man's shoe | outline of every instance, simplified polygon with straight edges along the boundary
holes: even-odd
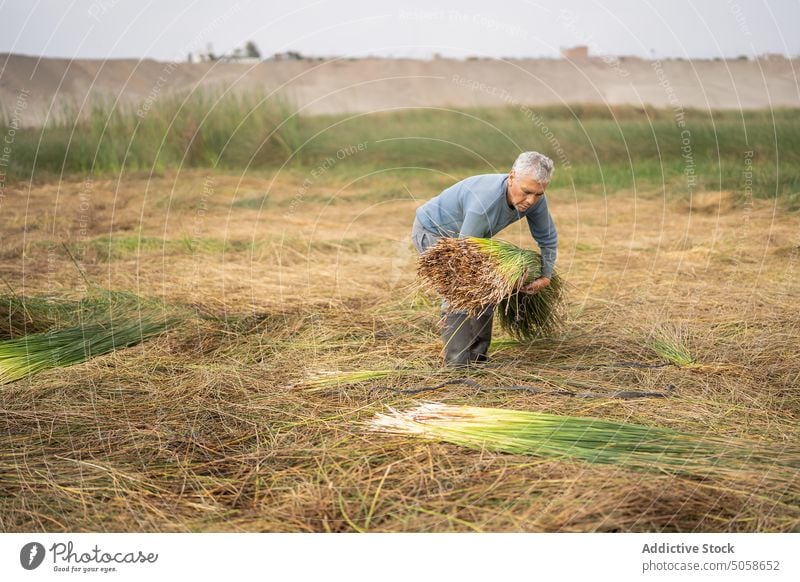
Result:
[[[489,363],[490,359],[487,355],[483,354],[480,354],[475,358],[470,361],[471,366],[472,365],[484,365]]]

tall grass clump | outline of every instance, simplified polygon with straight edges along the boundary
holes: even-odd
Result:
[[[136,345],[168,329],[170,322],[143,319],[123,322],[109,322],[55,330],[40,334],[32,334],[19,338],[0,342],[0,385],[7,384],[49,368],[70,366],[113,351]]]
[[[696,435],[659,427],[617,422],[593,418],[555,415],[541,412],[424,403],[414,409],[403,412],[391,409],[389,414],[378,414],[368,425],[373,430],[397,434],[412,435],[451,443],[474,449],[578,460],[591,463],[626,465],[634,468],[681,473],[717,465],[728,468],[742,468],[752,461],[795,467],[800,466],[800,458],[797,453],[775,452],[773,457],[724,440]]]
[[[434,288],[449,304],[450,310],[467,312],[473,316],[477,316],[490,306],[496,306],[501,325],[515,337],[525,340],[548,335],[559,327],[563,318],[563,283],[557,274],[553,274],[550,285],[535,294],[520,292],[521,288],[541,275],[541,256],[535,251],[520,248],[504,241],[471,237],[459,238],[445,237],[419,257],[418,274]]]
[[[536,107],[537,125],[517,107],[458,109],[429,109],[342,115],[298,116],[292,103],[278,94],[205,89],[187,93],[163,93],[146,102],[126,104],[98,101],[82,110],[76,105],[67,106],[43,128],[18,128],[6,179],[26,180],[38,173],[92,173],[210,166],[233,170],[291,168],[307,173],[348,145],[366,143],[366,150],[328,168],[328,177],[359,176],[379,168],[422,168],[454,175],[506,171],[524,145],[546,125],[557,141],[538,140],[536,148],[553,158],[560,169],[551,188],[580,188],[582,192],[606,193],[622,189],[658,189],[667,194],[688,195],[681,132],[670,109],[577,105]],[[695,190],[730,190],[744,195],[745,186],[740,175],[745,164],[743,152],[752,152],[752,184],[746,185],[754,197],[784,199],[790,207],[800,199],[800,119],[795,108],[740,111],[686,110],[684,121],[692,136],[692,152],[697,182]],[[13,121],[0,113],[0,129],[7,129]],[[471,149],[456,146],[463,143],[475,144]]]
[[[142,103],[121,103],[97,99],[82,110],[77,104],[68,103],[41,128],[19,129],[8,172],[10,179],[29,179],[33,171],[54,174],[119,172],[124,170],[147,171],[184,167],[221,167],[241,169],[248,165],[280,165],[300,146],[300,121],[292,104],[284,96],[255,93],[236,94],[223,90],[206,90],[187,93],[165,93]],[[0,119],[0,126],[11,122]]]

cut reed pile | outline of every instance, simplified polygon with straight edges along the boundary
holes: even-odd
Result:
[[[168,329],[170,324],[164,321],[146,320],[133,320],[120,322],[111,321],[101,324],[95,324],[56,330],[40,334],[32,334],[19,338],[0,342],[0,385],[7,384],[49,368],[70,366],[113,351],[136,345]]]
[[[0,295],[0,340],[11,339],[35,333],[41,333],[56,329],[92,324],[102,324],[113,319],[124,320],[131,319],[133,315],[144,316],[166,315],[167,306],[157,300],[141,297],[129,292],[93,288],[82,299],[74,300],[61,297],[28,295],[22,296],[14,292],[6,295]]]
[[[449,304],[449,310],[464,311],[475,317],[491,306],[496,306],[501,325],[510,333],[519,339],[528,340],[551,334],[563,323],[563,284],[559,276],[554,273],[548,286],[533,295],[519,291],[523,286],[541,276],[541,256],[535,251],[520,248],[504,241],[471,237],[461,238],[449,238],[445,237],[419,257],[418,274],[430,284]]]
[[[800,468],[800,450],[783,448],[768,449],[747,444],[659,427],[584,417],[565,416],[539,412],[428,403],[423,403],[416,408],[403,412],[392,409],[389,414],[379,414],[368,425],[372,430],[397,434],[411,435],[448,442],[474,449],[527,454],[560,459],[575,459],[591,463],[614,464],[648,470],[707,475],[711,472],[744,469],[757,465],[765,469],[779,467]],[[800,474],[794,470],[791,474],[795,480]]]

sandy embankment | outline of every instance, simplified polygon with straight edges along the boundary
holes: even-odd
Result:
[[[598,103],[711,108],[755,108],[773,106],[800,106],[800,62],[781,58],[723,61],[648,61],[632,58],[615,60],[598,58],[579,61],[547,59],[494,60],[490,59],[454,60],[362,59],[266,61],[253,65],[225,63],[170,63],[151,60],[71,60],[1,54],[0,59],[0,103],[9,111],[24,91],[27,105],[20,113],[20,125],[35,125],[63,110],[64,101],[84,102],[101,96],[138,106],[166,92],[191,90],[197,87],[229,85],[237,92],[255,89],[282,89],[306,114],[360,112],[400,107],[495,106],[511,102],[531,104]]]

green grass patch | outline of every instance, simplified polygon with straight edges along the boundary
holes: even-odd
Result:
[[[519,151],[532,148],[553,157],[557,166],[552,189],[576,189],[582,194],[658,188],[671,195],[703,190],[730,190],[760,198],[780,198],[792,208],[800,207],[800,117],[795,109],[736,111],[686,110],[683,127],[679,127],[672,109],[586,106],[520,108],[424,109],[351,115],[299,116],[285,98],[257,93],[235,96],[221,91],[159,97],[147,110],[101,103],[87,110],[67,108],[44,128],[18,129],[7,180],[43,179],[64,173],[97,174],[136,171],[161,171],[167,168],[211,168],[254,173],[279,169],[301,175],[310,194],[322,186],[359,179],[369,190],[360,196],[377,202],[408,198],[408,192],[399,184],[370,186],[372,178],[401,177],[404,182],[424,176],[426,191],[411,193],[424,199],[463,176],[476,173],[506,172]],[[239,208],[260,208],[262,199],[250,196],[233,204]],[[0,119],[0,125],[9,126],[8,117]]]

